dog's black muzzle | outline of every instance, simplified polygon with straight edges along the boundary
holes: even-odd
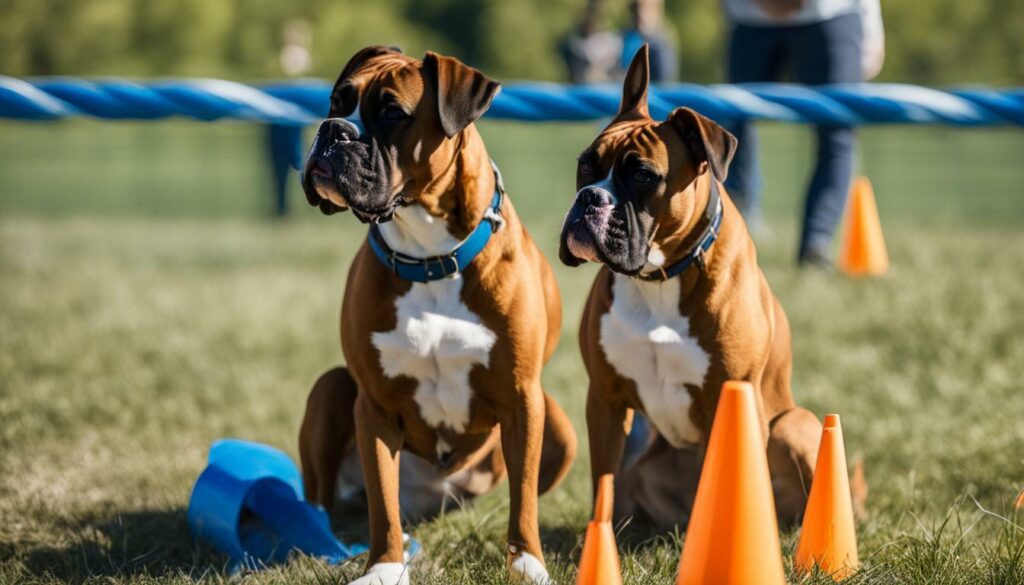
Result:
[[[356,217],[365,223],[378,223],[389,220],[400,202],[400,197],[392,198],[385,152],[374,140],[361,136],[359,128],[354,124],[342,118],[329,118],[322,123],[307,156],[303,171],[302,184],[308,202],[328,215],[346,207],[351,208]]]

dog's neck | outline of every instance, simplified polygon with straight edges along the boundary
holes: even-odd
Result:
[[[420,192],[409,197],[417,202],[397,210],[392,220],[379,226],[386,243],[394,250],[417,257],[433,256],[449,253],[477,227],[493,197],[496,181],[490,160],[481,138],[474,125],[470,125],[456,138],[456,151],[451,163]]]
[[[653,244],[644,271],[648,272],[661,267],[668,267],[678,262],[696,246],[708,222],[705,211],[710,199],[711,181],[715,180],[711,172],[704,172],[696,177],[686,188],[671,199],[672,209],[666,214],[661,214],[668,217],[660,222],[655,231]],[[712,259],[716,246],[713,245],[704,255],[703,261],[707,265]]]

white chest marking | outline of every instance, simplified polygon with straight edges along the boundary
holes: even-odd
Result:
[[[613,283],[613,302],[611,308],[601,319],[600,342],[609,362],[622,375],[634,381],[647,414],[661,435],[676,448],[701,440],[701,432],[692,423],[689,414],[692,399],[685,385],[702,387],[710,364],[710,357],[691,334],[689,321],[679,313],[680,286],[677,278],[662,282],[647,282],[616,274]]]
[[[654,271],[664,266],[666,259],[664,253],[657,244],[652,244],[652,245],[648,253],[647,259],[643,271],[646,274]]]
[[[416,257],[424,257],[445,254],[454,249],[460,242],[450,234],[444,221],[431,215],[421,205],[415,204],[397,209],[392,221],[378,225],[380,232],[388,246],[402,253]]]
[[[393,331],[373,333],[371,342],[379,350],[382,370],[390,377],[407,376],[418,381],[414,397],[424,421],[436,428],[445,426],[456,432],[463,432],[470,419],[471,390],[469,380],[470,371],[477,364],[487,367],[496,336],[462,301],[460,295],[463,284],[461,275],[454,278],[424,283],[413,283],[409,291],[395,301],[397,326]],[[447,252],[458,243],[447,231],[443,223],[429,216],[417,205],[399,211],[394,222],[381,225],[381,232],[389,246],[406,254],[424,256]]]

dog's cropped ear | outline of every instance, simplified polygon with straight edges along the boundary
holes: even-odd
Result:
[[[353,76],[365,62],[373,58],[389,54],[401,54],[401,48],[377,45],[364,48],[353,55],[343,69],[332,89],[330,106],[328,117],[346,117],[351,115],[358,105],[360,94],[362,90],[362,83]]]
[[[641,117],[649,117],[648,98],[648,89],[650,81],[649,47],[645,43],[634,57],[624,80],[622,98],[618,114],[620,116],[632,113]]]
[[[706,161],[715,178],[721,182],[725,181],[731,161],[735,153],[738,143],[737,139],[730,133],[713,121],[689,108],[681,107],[673,111],[669,118],[670,122],[679,134],[683,142],[690,150],[698,161]]]
[[[454,58],[427,52],[423,60],[425,73],[432,78],[437,92],[436,96],[439,119],[443,130],[447,137],[453,137],[482,115],[488,108],[500,89],[500,83],[491,79],[476,69],[468,66]]]

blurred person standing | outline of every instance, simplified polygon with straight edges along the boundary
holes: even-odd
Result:
[[[626,72],[634,56],[646,42],[649,46],[650,70],[650,79],[652,83],[671,82],[677,80],[678,62],[675,46],[664,22],[664,0],[631,0],[629,5],[630,27],[622,32],[622,48],[620,60],[621,71]]]
[[[879,0],[721,0],[731,26],[727,61],[728,81],[734,83],[781,81],[788,72],[788,81],[812,85],[865,81],[877,75],[884,60],[884,34]],[[817,126],[817,164],[806,193],[798,261],[801,266],[832,267],[831,242],[843,212],[852,174],[856,132],[850,127]],[[756,132],[753,123],[742,122],[731,125],[730,130],[739,138],[739,148],[731,166],[726,185],[754,232],[764,231],[761,204],[761,177],[758,158]]]
[[[274,213],[278,218],[287,215],[287,195],[290,172],[301,167],[303,156],[302,126],[272,124],[267,127],[267,144],[272,173],[274,194]],[[279,62],[282,72],[289,77],[297,77],[306,73],[311,68],[312,62],[310,51],[311,39],[312,34],[310,24],[302,19],[293,19],[285,23],[283,30],[283,42],[279,57]]]
[[[560,46],[560,51],[567,68],[570,80],[573,84],[606,82],[615,80],[619,64],[619,60],[622,49],[622,40],[616,33],[605,30],[599,30],[602,0],[588,0],[587,4],[579,24],[563,41]]]

